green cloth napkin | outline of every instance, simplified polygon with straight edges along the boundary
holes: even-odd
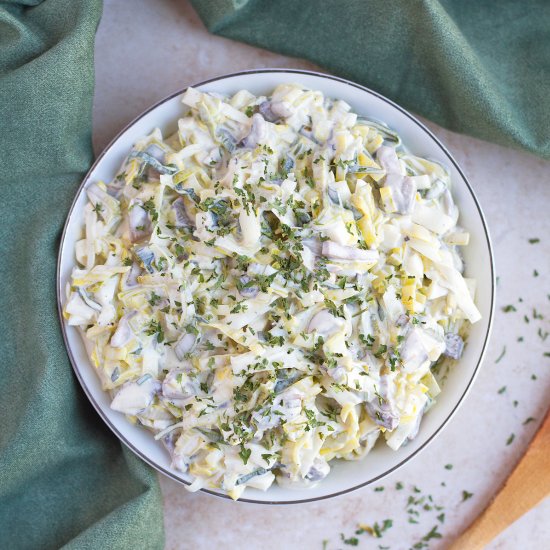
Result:
[[[385,95],[405,107],[453,130],[505,145],[519,147],[550,159],[550,2],[546,0],[204,0],[192,0],[194,6],[208,28],[214,33],[289,55],[308,59],[336,74],[360,83]]]
[[[55,288],[57,254],[61,230],[77,188],[92,160],[91,135],[91,112],[93,88],[93,42],[101,10],[101,0],[30,0],[26,2],[0,2],[0,282],[0,365],[0,547],[8,549],[51,549],[64,547],[78,549],[161,549],[164,542],[161,494],[154,472],[117,441],[92,408],[73,375],[64,347],[57,316]]]

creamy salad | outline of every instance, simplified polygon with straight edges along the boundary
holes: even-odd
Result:
[[[88,185],[82,238],[76,243],[76,260],[64,310],[67,322],[81,330],[103,388],[112,395],[111,408],[152,431],[170,453],[173,467],[192,477],[191,489],[218,488],[237,499],[247,486],[265,490],[275,483],[292,487],[313,486],[328,475],[333,459],[355,460],[363,458],[379,440],[396,450],[416,436],[422,418],[440,391],[433,368],[445,357],[455,360],[461,357],[468,326],[481,318],[474,302],[475,281],[464,277],[460,247],[468,245],[469,234],[458,225],[459,212],[452,199],[450,174],[442,164],[409,153],[398,135],[384,124],[354,113],[348,104],[299,85],[284,84],[261,98],[243,90],[228,98],[189,88],[181,98],[188,111],[178,122],[178,132],[165,138],[158,128],[136,144],[112,181]]]

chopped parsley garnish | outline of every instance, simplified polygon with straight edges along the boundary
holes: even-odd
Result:
[[[325,297],[325,302],[324,300],[325,305],[329,311],[333,316],[338,317],[345,318],[345,316],[343,308],[343,304],[339,306],[335,306],[337,305],[332,301],[326,298]]]
[[[163,329],[159,321],[151,320],[145,332],[147,335],[152,336],[156,335],[157,341],[158,343],[162,343],[165,337],[164,334]]]
[[[162,298],[153,291],[148,301],[150,305],[154,307],[154,306],[158,304],[161,299]]]
[[[383,535],[383,533],[393,526],[393,521],[390,519],[385,519],[380,526],[377,522],[374,523],[372,528],[373,532],[373,535],[377,538],[381,538]]]
[[[251,455],[251,449],[245,448],[243,444],[239,453],[239,455],[245,465],[246,465]]]
[[[157,222],[158,220],[158,213],[155,206],[154,199],[150,198],[142,204],[142,208],[149,213],[150,217],[153,222]]]
[[[344,534],[340,534],[342,542],[347,545],[354,546],[358,546],[360,540],[356,537],[352,537],[346,538]]]
[[[499,356],[495,361],[495,363],[499,363],[504,356],[506,352],[506,346],[504,346],[502,350],[500,355]]]
[[[422,541],[427,542],[430,540],[435,539],[440,539],[442,538],[442,534],[438,532],[438,527],[436,524],[423,538],[422,536]]]

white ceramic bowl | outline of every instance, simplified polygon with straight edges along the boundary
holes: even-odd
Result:
[[[331,461],[332,471],[322,483],[311,489],[287,489],[275,485],[265,492],[248,488],[240,501],[279,504],[296,503],[335,496],[375,482],[404,464],[423,449],[440,433],[463,401],[476,376],[485,351],[492,323],[495,287],[493,257],[488,231],[482,211],[471,187],[454,159],[434,135],[421,123],[399,106],[380,95],[359,85],[332,76],[310,72],[281,69],[277,70],[257,70],[220,77],[195,85],[200,90],[229,94],[246,89],[257,95],[267,94],[280,83],[297,82],[335,98],[339,98],[349,103],[354,111],[383,121],[400,134],[405,145],[412,153],[440,161],[450,168],[453,182],[453,195],[460,209],[460,222],[471,234],[470,244],[463,249],[467,275],[477,280],[477,305],[484,318],[473,326],[461,361],[452,369],[436,404],[423,419],[418,436],[406,446],[395,452],[385,445],[378,445],[363,461]],[[156,127],[160,127],[165,135],[176,130],[176,121],[185,112],[178,92],[159,102],[137,118],[118,135],[97,159],[84,180],[72,205],[63,233],[58,262],[58,296],[60,316],[65,341],[74,370],[86,394],[102,418],[117,436],[140,457],[160,472],[177,481],[189,484],[188,476],[171,468],[169,456],[160,442],[155,441],[151,433],[144,429],[130,424],[123,415],[110,409],[110,398],[102,390],[94,369],[88,359],[83,341],[75,328],[67,326],[60,313],[65,301],[65,290],[75,259],[74,252],[75,242],[80,238],[86,197],[83,191],[87,184],[99,180],[110,181],[135,142]],[[219,495],[223,493],[213,490],[208,492]]]

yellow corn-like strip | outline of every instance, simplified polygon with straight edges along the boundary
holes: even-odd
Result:
[[[383,203],[384,209],[387,213],[392,213],[396,211],[396,207],[393,198],[391,190],[389,187],[380,187],[380,195],[382,203]]]
[[[402,303],[407,309],[411,314],[415,312],[414,302],[417,294],[415,280],[413,279],[404,279],[401,291]]]
[[[139,170],[140,164],[136,159],[132,159],[128,164],[125,173],[125,184],[130,185],[138,174]]]
[[[363,216],[357,223],[365,241],[369,247],[378,246],[379,243],[379,239],[372,222],[368,216]]]

